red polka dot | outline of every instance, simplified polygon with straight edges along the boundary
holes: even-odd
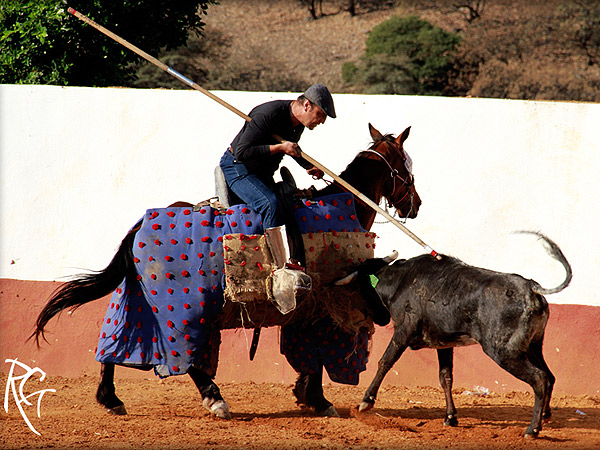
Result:
[[[171,256],[167,255],[166,257],[165,255],[165,261],[169,262],[173,261],[173,258]]]
[[[160,225],[158,224],[153,224],[152,227],[153,230],[157,230],[160,229]]]
[[[174,239],[171,239],[170,242],[172,245],[177,245],[178,241]]]
[[[184,337],[185,340],[189,341],[191,338],[192,337],[188,334],[187,333]]]
[[[124,336],[123,339],[124,342],[128,342],[129,341],[129,337],[128,336]]]
[[[177,366],[173,366],[173,368],[172,368],[174,372],[179,372],[179,367]]]
[[[191,307],[191,305],[187,303],[184,303],[184,308],[186,309],[190,309]]]
[[[137,342],[140,343],[144,342],[143,341],[143,339],[141,336],[137,338]]]
[[[191,211],[188,209],[184,210],[183,213],[184,215],[188,215],[191,214]]]
[[[175,215],[176,214],[172,211],[168,211],[170,212],[167,212],[167,215],[170,217],[174,217]]]
[[[140,352],[140,356],[143,360],[145,357],[145,353],[144,352]]]
[[[175,340],[176,339],[172,336],[169,336],[168,339],[170,342],[174,342]]]
[[[186,261],[184,260],[188,260],[188,256],[185,254],[181,254],[180,259]]]
[[[184,318],[182,322],[185,326],[189,325],[190,321],[189,323],[189,320],[185,319]]]
[[[157,291],[155,290],[151,290],[151,294],[153,295],[157,295]]]
[[[154,307],[153,305],[152,310],[154,313],[158,313],[158,309],[155,305]]]
[[[250,220],[246,220],[245,225],[249,227],[253,224],[252,223]]]
[[[154,355],[154,356],[156,359],[160,359],[161,357],[160,353],[159,352],[155,352]]]
[[[216,227],[219,228],[220,228],[224,226],[224,223],[220,221],[217,221],[215,224]]]
[[[209,226],[210,222],[207,220],[203,220],[202,222],[201,220],[201,225],[207,227],[205,226]]]
[[[173,223],[169,225],[171,229],[174,229],[176,226],[177,225]]]
[[[155,335],[152,339],[153,342],[156,343],[158,342],[158,339]]]
[[[193,354],[193,350],[189,349],[187,350],[187,354],[191,356]]]
[[[184,287],[183,290],[183,291],[185,294],[189,293],[190,289],[188,287]]]
[[[168,288],[170,289],[167,289],[167,291],[171,296],[174,292],[175,291],[171,288]]]
[[[187,244],[191,244],[193,242],[191,238],[190,239],[189,237],[185,239],[185,241]]]
[[[237,227],[237,222],[233,221],[232,223],[231,221],[231,226],[233,227]]]
[[[172,356],[178,356],[178,352],[174,350],[172,350],[171,353]]]
[[[173,328],[174,327],[174,323],[170,320],[167,321],[167,325],[169,328]]]
[[[145,247],[146,244],[143,242],[139,242],[138,244],[139,248],[141,248]]]
[[[250,212],[248,208],[242,208],[242,213],[246,214]]]

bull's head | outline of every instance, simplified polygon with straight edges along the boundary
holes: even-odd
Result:
[[[333,284],[340,286],[347,286],[354,282],[358,282],[358,288],[362,296],[365,300],[370,313],[372,315],[374,323],[381,326],[387,325],[391,320],[389,311],[380,298],[375,288],[377,281],[376,274],[385,267],[395,260],[399,253],[395,251],[386,257],[370,259],[361,264],[356,271],[337,281]]]

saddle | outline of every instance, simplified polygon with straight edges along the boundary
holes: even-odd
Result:
[[[297,222],[294,215],[294,198],[300,197],[309,198],[313,198],[314,187],[304,190],[298,189],[292,174],[287,167],[283,166],[280,169],[280,174],[282,181],[276,183],[274,191],[279,200],[283,210],[291,258],[299,262],[301,266],[305,267],[305,254],[302,236]],[[228,208],[234,205],[245,203],[229,188],[221,167],[217,165],[214,170],[215,184],[215,194],[219,202],[223,207]]]

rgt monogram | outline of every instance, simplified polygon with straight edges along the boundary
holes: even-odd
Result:
[[[6,358],[5,363],[12,363],[8,377],[5,393],[4,406],[5,411],[8,413],[9,396],[9,390],[11,390],[16,404],[23,418],[31,430],[38,435],[40,435],[40,433],[34,429],[25,412],[22,405],[23,403],[27,405],[32,406],[28,399],[31,397],[39,394],[37,405],[37,414],[40,418],[40,406],[43,394],[49,391],[52,392],[57,392],[53,389],[48,389],[40,390],[25,396],[23,391],[24,386],[31,376],[38,372],[40,373],[40,381],[44,380],[46,373],[38,368],[32,368],[16,360]],[[18,376],[14,375],[15,364],[19,366],[26,371],[25,374]],[[21,380],[17,391],[16,384],[17,380]]]

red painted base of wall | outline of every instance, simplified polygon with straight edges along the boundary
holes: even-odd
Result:
[[[33,330],[35,319],[52,292],[61,283],[0,279],[0,371],[7,373],[11,366],[4,359],[16,359],[32,367],[38,367],[48,374],[68,377],[97,376],[100,368],[94,357],[97,338],[109,299],[105,298],[84,306],[72,313],[65,312],[58,319],[53,319],[48,327],[46,337],[48,341],[39,349],[27,339]],[[575,395],[600,395],[600,307],[576,305],[551,305],[551,316],[547,326],[544,347],[545,360],[557,378],[554,392]],[[252,330],[223,331],[217,383],[254,381],[292,384],[297,376],[279,352],[278,327],[262,330],[260,344],[254,361],[248,360],[248,349],[252,336]],[[475,386],[483,386],[494,392],[519,391],[531,391],[530,387],[503,370],[484,354],[479,346],[455,348],[454,375],[454,386],[471,389]],[[438,387],[436,351],[427,349],[416,351],[407,350],[386,377],[384,384]],[[367,371],[361,375],[361,385],[368,385],[375,373],[378,361],[391,338],[392,327],[377,328],[373,338],[370,361]],[[117,377],[154,377],[153,373],[118,367]]]

